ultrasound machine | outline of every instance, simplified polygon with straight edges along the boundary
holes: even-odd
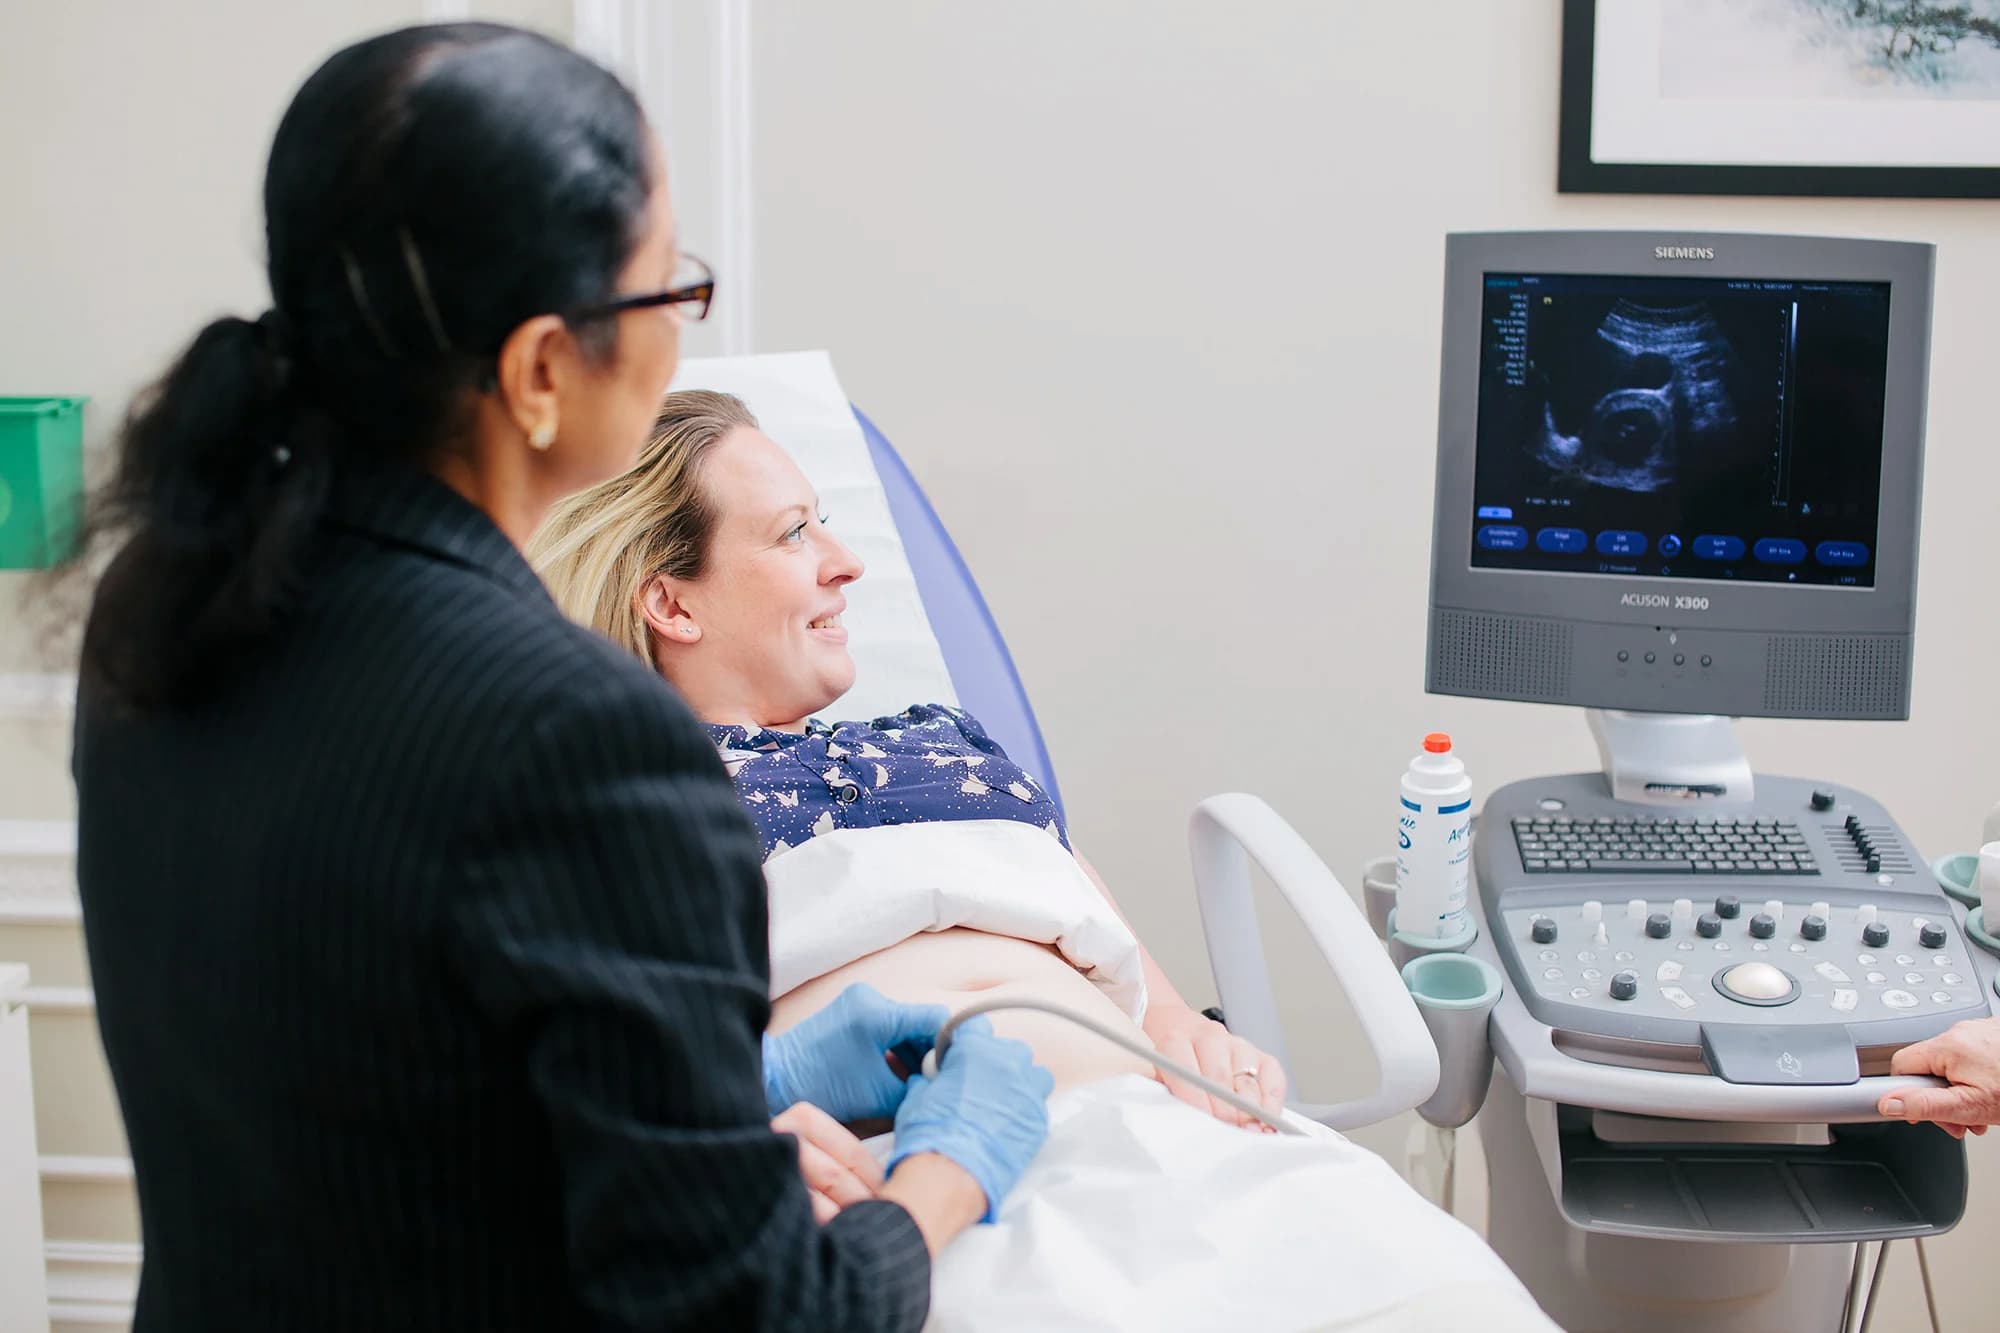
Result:
[[[1940,1234],[1959,1222],[1968,1192],[1964,1146],[1936,1128],[1880,1120],[1878,1098],[1919,1081],[1887,1075],[1893,1051],[1989,1011],[1995,968],[1890,812],[1840,775],[1812,779],[1752,773],[1729,718],[1902,719],[1908,716],[1933,260],[1928,244],[1744,235],[1524,233],[1448,237],[1427,688],[1434,693],[1583,706],[1603,770],[1515,781],[1485,799],[1473,848],[1475,953],[1503,970],[1506,988],[1487,1029],[1499,1068],[1480,1118],[1490,1181],[1490,1242],[1566,1330],[1832,1330],[1848,1319],[1869,1243]]]

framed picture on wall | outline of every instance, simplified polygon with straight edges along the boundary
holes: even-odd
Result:
[[[1558,188],[1561,192],[1948,197],[2000,197],[2000,0],[1564,0]]]

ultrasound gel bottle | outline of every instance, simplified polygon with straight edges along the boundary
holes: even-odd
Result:
[[[1424,738],[1424,751],[1411,761],[1402,779],[1397,852],[1396,927],[1404,935],[1448,939],[1463,935],[1469,927],[1467,912],[1471,832],[1471,784],[1447,734],[1433,733]]]

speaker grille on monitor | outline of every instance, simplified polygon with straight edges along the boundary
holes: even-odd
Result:
[[[1903,636],[1858,637],[1854,636],[1776,635],[1767,639],[1767,662],[1763,698],[1764,708],[1771,714],[1837,718],[1902,718],[1907,710],[1908,639]]]
[[[1569,696],[1573,633],[1570,624],[1524,617],[1439,610],[1434,624],[1432,689],[1442,692],[1517,699],[1563,701]]]

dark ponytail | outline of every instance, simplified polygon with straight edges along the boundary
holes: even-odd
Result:
[[[646,124],[634,98],[612,75],[548,38],[498,25],[466,23],[405,28],[343,49],[312,74],[286,111],[274,139],[265,184],[267,262],[275,308],[256,321],[223,317],[205,327],[162,379],[136,399],[117,443],[116,472],[92,501],[86,526],[91,545],[123,539],[99,586],[82,642],[84,688],[139,713],[183,707],[253,666],[257,649],[301,602],[328,496],[341,472],[357,465],[424,464],[450,445],[490,378],[500,344],[524,319],[605,299],[639,236],[651,187]],[[615,328],[590,329],[585,348],[608,357]]]

